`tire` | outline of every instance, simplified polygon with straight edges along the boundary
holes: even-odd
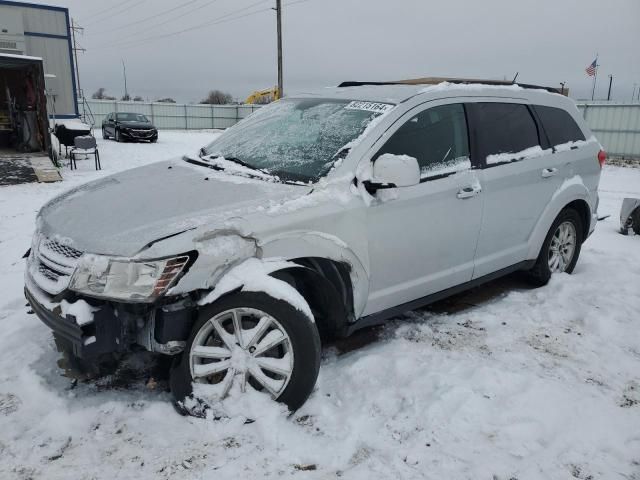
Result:
[[[102,131],[102,138],[106,140],[110,138],[109,137],[106,132],[105,128],[103,126]]]
[[[559,271],[570,274],[572,273],[578,260],[583,240],[583,223],[578,212],[573,209],[569,208],[562,211],[558,216],[552,225],[546,237],[538,257],[534,266],[527,274],[528,280],[533,284],[537,286],[545,286],[549,281],[552,274],[557,272],[551,270],[550,263],[553,249],[552,243],[559,232],[560,227],[564,225],[570,225],[573,229],[575,240],[572,253],[569,260],[564,259],[564,268],[561,264]]]
[[[236,388],[245,379],[245,389],[252,388],[270,393],[274,399],[287,405],[292,412],[304,403],[313,390],[319,370],[321,346],[317,327],[303,313],[288,303],[260,292],[240,292],[231,294],[201,309],[182,353],[174,359],[170,377],[170,385],[178,410],[184,414],[194,414],[181,407],[182,402],[193,394],[192,373],[198,367],[206,369],[205,365],[221,365],[227,361],[228,369],[206,376],[200,376],[196,381],[213,385],[221,397],[226,396],[232,381]],[[239,318],[245,332],[266,318],[270,325],[253,347],[247,337],[243,337],[244,349],[235,334],[233,313],[240,313]],[[252,362],[263,361],[264,357],[287,364],[288,376],[273,374],[261,367],[257,370]],[[268,342],[262,342],[266,335],[277,335],[283,331],[287,338],[278,345],[262,352],[255,346],[265,346]],[[205,349],[212,346],[219,352],[233,350],[233,354],[206,358],[196,355],[196,348]],[[239,365],[236,355],[248,359],[246,365],[252,365],[249,370],[239,370],[237,375],[230,372]],[[275,379],[272,384],[280,385],[277,392],[270,392],[262,385],[270,383],[269,379],[264,380],[265,375]],[[217,322],[226,332],[227,338],[224,342],[213,324]],[[254,374],[256,370],[258,375],[263,374],[263,383],[259,382]],[[201,404],[202,399],[195,399]]]
[[[631,225],[633,230],[636,235],[640,235],[640,207],[637,207],[631,216],[632,220],[632,225]]]
[[[150,142],[152,143],[156,143],[158,139],[156,138],[152,138]]]

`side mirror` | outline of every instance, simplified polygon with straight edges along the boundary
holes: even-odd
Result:
[[[373,178],[366,184],[367,190],[375,192],[378,189],[382,188],[405,187],[416,185],[420,183],[420,168],[416,158],[406,155],[383,154],[374,161],[373,168]]]

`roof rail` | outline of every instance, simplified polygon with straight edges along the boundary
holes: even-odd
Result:
[[[345,81],[338,85],[338,87],[347,87],[373,85],[435,85],[443,82],[447,82],[457,84],[479,84],[503,86],[516,85],[526,89],[536,89],[545,90],[552,93],[560,93],[559,89],[543,86],[519,83],[514,83],[510,81],[491,80],[479,79],[449,78],[447,77],[424,77],[424,78],[390,81],[373,82],[361,81]]]

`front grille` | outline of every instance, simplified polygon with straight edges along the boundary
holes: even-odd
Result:
[[[128,131],[134,136],[139,137],[149,137],[153,135],[153,130],[132,130],[134,129]]]
[[[28,267],[30,275],[37,286],[46,292],[55,295],[60,293],[68,287],[72,275],[83,252],[50,238],[42,237],[39,242],[35,242],[35,249],[30,256],[28,262]]]
[[[43,247],[67,258],[78,259],[82,254],[82,252],[71,247],[60,243],[54,240],[45,240],[43,243]]]
[[[45,277],[50,280],[54,282],[58,281],[60,277],[60,274],[54,270],[41,263],[38,266],[38,272]]]

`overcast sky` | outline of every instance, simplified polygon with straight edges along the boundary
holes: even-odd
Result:
[[[496,0],[283,0],[285,93],[292,93],[310,88],[336,84],[344,80],[389,80],[427,76],[453,76],[510,79],[519,71],[518,81],[556,86],[565,80],[574,98],[590,98],[592,81],[584,70],[599,53],[599,70],[596,98],[606,98],[609,74],[614,74],[613,100],[630,100],[634,83],[640,84],[640,0],[542,0],[532,1]],[[213,87],[229,92],[242,100],[252,91],[276,84],[276,26],[273,0],[54,0],[38,2],[68,7],[75,21],[86,28],[78,40],[87,50],[79,59],[82,86],[88,96],[102,85],[111,95],[123,95],[122,58],[126,64],[129,93],[151,99],[170,96],[181,102],[199,101]]]

